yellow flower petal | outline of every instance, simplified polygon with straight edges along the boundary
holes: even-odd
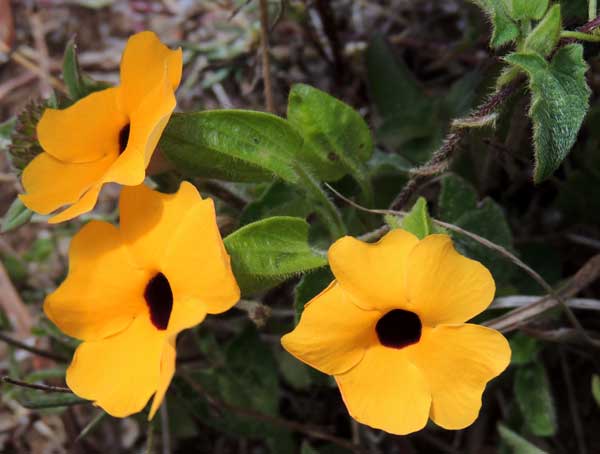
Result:
[[[182,182],[177,193],[173,194],[165,194],[154,191],[144,185],[123,188],[119,203],[120,213],[120,229],[125,240],[133,255],[140,265],[149,269],[160,270],[163,258],[168,244],[184,218],[190,210],[202,201],[201,197],[195,187],[187,182]]]
[[[419,241],[415,236],[403,230],[397,229],[390,232],[376,243],[370,244],[351,237],[344,237],[334,243],[329,250],[328,256],[331,269],[340,285],[354,296],[354,302],[362,308],[386,310],[393,308],[403,308],[406,303],[405,275],[409,253]]]
[[[451,323],[462,323],[482,312],[492,301],[495,291],[495,283],[489,271],[480,263],[462,256],[454,249],[451,239],[446,235],[430,235],[423,239],[412,251],[409,257],[406,280],[410,304],[408,308],[419,315],[424,325],[434,326],[438,324]]]
[[[65,163],[54,158],[47,153],[42,153],[33,159],[23,171],[22,182],[26,193],[19,196],[22,202],[33,211],[43,214],[48,214],[63,206],[75,203],[98,181],[110,166],[115,158],[108,156],[94,162],[74,164]]]
[[[151,408],[149,413],[148,420],[151,420],[160,406],[175,372],[176,357],[175,340],[176,342],[175,336],[171,336],[165,344],[164,347],[161,358],[160,367],[160,374],[158,388],[154,396]]]
[[[125,99],[125,104],[130,112],[135,111],[142,102],[148,93],[156,87],[166,71],[169,84],[171,91],[175,90],[180,83],[182,68],[182,49],[171,50],[160,42],[158,38],[153,32],[145,31],[134,35],[128,39],[121,62],[121,82]]]
[[[147,317],[141,316],[136,318],[130,326],[119,334],[97,341],[86,341],[77,348],[73,361],[67,370],[66,379],[68,386],[76,395],[93,401],[113,417],[125,417],[142,410],[150,398],[158,389],[161,372],[161,359],[166,341],[164,331],[158,331],[149,321]]]
[[[463,325],[439,325],[435,328],[424,329],[420,343],[406,349],[410,359],[422,372],[430,386],[432,397],[431,417],[436,424],[447,429],[462,429],[473,423],[478,416],[481,405],[481,397],[487,382],[504,371],[510,362],[511,352],[507,340],[497,331],[477,325],[465,324]]]
[[[127,116],[121,111],[119,106],[120,88],[110,88],[86,96],[68,108],[60,110],[52,109],[45,110],[37,126],[37,135],[42,148],[53,157],[64,162],[81,163],[95,161],[107,155],[117,156],[119,152],[119,134],[121,130],[128,122]]]
[[[360,363],[345,374],[335,376],[344,401],[351,416],[359,422],[393,434],[404,435],[421,429],[427,424],[431,402],[431,394],[421,371],[408,360],[404,350],[391,349],[378,345],[368,349]]]
[[[176,299],[173,304],[167,328],[168,334],[175,335],[185,329],[193,327],[202,322],[205,318],[207,313],[205,304],[197,299]]]
[[[312,300],[305,306],[299,323],[293,331],[282,337],[281,341],[284,348],[298,359],[323,372],[332,375],[346,372],[360,362],[364,355],[367,348],[377,343],[374,326],[381,314],[380,312],[362,310],[353,303],[339,284],[334,281],[331,285]]]
[[[81,214],[86,213],[92,210],[96,204],[101,188],[100,184],[93,186],[77,201],[72,205],[66,209],[48,219],[48,223],[54,224],[66,221],[75,218]]]
[[[107,174],[104,180],[126,185],[138,185],[142,183],[145,177],[145,170],[174,108],[176,104],[175,96],[168,80],[166,71],[163,71],[162,76],[153,87],[146,92],[143,100],[135,110],[129,112],[130,118],[130,130],[128,142],[126,148],[114,163]]]
[[[189,207],[185,217],[180,219],[178,229],[173,232],[162,262],[162,270],[169,278],[176,301],[194,299],[203,305],[207,313],[212,314],[221,313],[231,308],[240,299],[240,291],[232,271],[228,254],[225,250],[217,224],[213,200],[207,199]]]
[[[71,243],[69,254],[70,268],[68,276],[58,289],[49,295],[44,304],[44,312],[62,331],[71,336],[87,340],[98,339],[116,334],[129,326],[136,316],[147,312],[146,304],[143,298],[144,289],[149,278],[147,272],[138,268],[123,244],[118,228],[104,222],[92,221],[76,234]]]

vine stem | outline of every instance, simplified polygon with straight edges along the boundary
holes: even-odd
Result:
[[[48,358],[60,363],[67,363],[70,361],[68,359],[62,356],[57,354],[50,351],[43,350],[26,344],[11,337],[5,335],[4,333],[0,332],[0,340],[5,342],[10,345],[18,349],[25,350],[38,356]]]
[[[597,17],[597,0],[588,0],[588,17],[589,21],[591,21]]]
[[[600,42],[600,36],[595,35],[577,31],[563,31],[559,34],[561,38],[574,39],[582,41],[593,42]]]
[[[482,120],[489,118],[491,114],[511,96],[521,85],[521,79],[517,79],[499,90],[484,103],[474,112],[466,118],[455,121],[453,130],[446,137],[441,147],[434,153],[429,161],[424,165],[414,170],[410,179],[395,199],[390,206],[390,210],[400,210],[411,198],[420,186],[423,183],[431,176],[436,175],[446,170],[450,159],[465,135],[468,128],[460,125],[475,125],[480,124]]]
[[[47,392],[56,392],[73,394],[69,388],[55,386],[36,384],[26,382],[14,379],[7,376],[1,377],[1,381],[13,385],[33,389],[39,390]]]

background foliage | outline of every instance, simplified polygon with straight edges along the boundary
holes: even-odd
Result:
[[[42,298],[64,278],[69,237],[90,217],[116,221],[117,188],[107,188],[95,213],[53,228],[12,200],[20,189],[16,173],[40,148],[30,138],[45,97],[48,105],[62,106],[118,80],[118,59],[126,37],[139,29],[153,29],[170,45],[184,47],[184,78],[177,95],[179,112],[173,116],[160,143],[162,161],[151,163],[151,185],[172,192],[184,177],[216,200],[220,226],[244,297],[235,309],[179,336],[178,371],[160,416],[149,426],[142,415],[117,421],[69,393],[47,392],[5,384],[2,388],[0,450],[11,452],[108,452],[333,453],[358,452],[383,453],[443,452],[454,453],[594,453],[600,449],[600,364],[598,360],[598,252],[600,248],[598,71],[598,48],[590,25],[586,0],[360,1],[269,1],[271,73],[275,112],[265,113],[260,52],[260,20],[258,1],[79,1],[1,2],[0,41],[16,52],[1,54],[0,81],[0,140],[2,167],[0,202],[5,213],[0,241],[0,349],[2,374],[25,382],[64,386],[64,370],[76,344],[61,334],[41,313]],[[478,320],[508,331],[513,353],[511,368],[488,386],[480,418],[470,429],[446,432],[432,424],[420,433],[398,438],[357,424],[348,417],[333,380],[303,365],[282,350],[278,339],[295,325],[303,305],[332,281],[325,254],[332,241],[346,233],[374,241],[388,226],[406,228],[421,237],[441,230],[452,235],[459,250],[490,268],[497,282],[497,300]],[[554,298],[535,319],[520,309],[552,291]],[[403,213],[368,213],[352,203],[371,209],[401,208]],[[556,303],[563,299],[574,309],[567,315]]]

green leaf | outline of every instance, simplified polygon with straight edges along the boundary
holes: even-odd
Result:
[[[518,434],[502,424],[498,424],[498,430],[501,440],[512,449],[512,454],[548,454],[547,452],[540,449]]]
[[[244,330],[228,344],[225,350],[228,372],[234,376],[246,390],[250,399],[250,407],[263,413],[274,415],[278,413],[278,406],[279,384],[277,372],[278,368],[276,360],[269,346],[261,340],[258,332],[253,324],[247,324]],[[237,405],[235,399],[230,399],[225,395],[226,402]]]
[[[512,18],[519,21],[526,20],[540,20],[544,15],[548,8],[549,0],[508,0],[509,11]]]
[[[252,323],[247,323],[242,332],[233,339],[218,356],[223,356],[223,360],[215,367],[191,371],[187,374],[189,380],[196,383],[199,387],[191,388],[188,382],[175,377],[173,385],[180,406],[184,407],[197,418],[209,426],[233,436],[243,436],[255,438],[274,437],[286,432],[282,427],[255,417],[255,413],[273,416],[278,414],[280,388],[279,383],[277,362],[269,346],[262,341],[259,334]]]
[[[516,400],[523,415],[528,428],[535,436],[551,436],[556,433],[557,427],[555,408],[544,366],[540,363],[534,363],[519,368],[515,375],[514,388]]]
[[[291,126],[288,122],[272,114],[243,110],[217,110],[191,113],[173,114],[164,132],[159,146],[167,158],[182,172],[188,175],[232,181],[259,182],[270,181],[277,177],[289,183],[299,185],[301,179],[295,169],[303,160],[303,139]]]
[[[5,151],[12,142],[12,135],[14,131],[17,122],[17,118],[13,117],[1,123],[0,124],[0,150]]]
[[[294,293],[295,325],[299,322],[302,313],[305,305],[313,298],[323,291],[335,278],[332,273],[329,267],[323,267],[304,275],[295,288]]]
[[[3,218],[1,228],[1,232],[4,233],[15,229],[25,224],[31,219],[33,212],[26,207],[17,196],[7,211]]]
[[[545,57],[549,55],[554,49],[558,43],[562,26],[561,8],[560,5],[554,5],[548,12],[544,18],[533,30],[527,37],[524,44],[525,51],[529,51],[538,53]]]
[[[234,272],[243,295],[254,293],[270,288],[284,281],[294,275],[300,274],[326,265],[327,261],[325,255],[312,250],[308,242],[308,232],[309,226],[303,219],[283,216],[265,219],[245,226],[231,234],[224,240],[225,246],[231,257]]]
[[[432,233],[433,229],[427,206],[427,202],[425,198],[419,197],[417,201],[411,210],[402,220],[402,228],[407,231],[417,236],[417,238],[422,239]]]
[[[549,177],[558,168],[569,152],[574,143],[589,106],[590,90],[585,79],[585,73],[588,67],[583,57],[583,47],[579,44],[570,44],[558,50],[550,64],[537,54],[515,53],[505,57],[508,62],[524,70],[529,76],[532,95],[532,103],[529,114],[532,119],[534,127],[535,161],[534,181],[538,183]]]
[[[597,405],[600,407],[600,376],[596,374],[592,375],[591,386],[592,395]]]
[[[428,96],[407,67],[401,60],[397,60],[382,36],[377,36],[370,42],[366,55],[369,89],[370,95],[382,120],[382,124],[376,134],[384,144],[391,148],[401,148],[402,153],[413,161],[423,162],[427,160],[434,149],[438,146],[442,139],[445,126],[439,119],[440,107],[435,98]]]
[[[90,401],[80,398],[74,394],[68,393],[54,393],[29,389],[20,389],[15,396],[17,401],[24,407],[30,409],[44,409],[58,407],[62,407],[81,404],[90,404]]]
[[[305,440],[302,444],[300,454],[319,454],[319,451],[318,451],[314,448],[306,441]]]
[[[475,210],[468,211],[453,222],[457,226],[483,237],[510,250],[512,246],[512,234],[502,207],[490,198],[485,198]],[[497,283],[502,284],[507,283],[514,269],[512,264],[505,260],[500,260],[497,253],[469,238],[457,233],[452,233],[456,245],[459,250],[472,259],[482,262],[492,273]]]
[[[82,74],[79,64],[76,52],[76,45],[74,40],[70,40],[65,49],[63,60],[63,77],[68,93],[70,99],[76,101],[92,93],[109,87],[111,85],[101,82],[97,82]]]
[[[305,390],[309,388],[313,382],[310,368],[306,365],[298,360],[286,351],[281,351],[278,358],[279,360],[279,369],[284,379],[294,388],[298,390]]]
[[[504,0],[470,0],[474,3],[481,7],[491,20],[493,25],[493,31],[490,43],[491,47],[500,47],[513,41],[519,36],[519,29],[518,24],[514,22],[510,15]]]
[[[477,194],[475,188],[468,182],[460,176],[453,174],[449,174],[442,179],[441,185],[441,189],[438,202],[438,207],[439,219],[450,222],[452,222],[458,219],[467,212],[477,209]]]
[[[275,181],[255,200],[247,205],[244,209],[240,217],[240,225],[244,225],[262,219],[275,216],[288,216],[305,218],[309,214],[315,210],[314,204],[301,192],[297,189],[281,181]]]
[[[325,181],[334,181],[349,173],[355,177],[357,181],[363,182],[365,171],[364,163],[370,158],[373,152],[373,144],[370,130],[360,114],[346,104],[320,90],[304,84],[295,84],[289,94],[287,116],[289,122],[304,137],[305,158],[312,169],[313,174]]]
[[[512,353],[511,358],[511,364],[516,365],[524,365],[533,362],[536,358],[538,353],[541,349],[541,345],[539,341],[532,337],[526,335],[520,332],[519,332],[510,337],[510,345]]]

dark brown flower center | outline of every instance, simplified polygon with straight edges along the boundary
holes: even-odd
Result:
[[[380,342],[383,346],[399,349],[418,342],[421,336],[422,324],[417,314],[406,310],[394,309],[387,313],[382,317],[378,321],[375,328]]]
[[[129,141],[130,129],[130,123],[128,123],[120,130],[119,135],[119,154],[123,153],[127,147],[128,141]]]
[[[173,304],[173,294],[168,280],[165,275],[159,272],[151,279],[146,286],[144,296],[150,310],[150,318],[155,327],[160,330],[165,330],[168,325]]]

